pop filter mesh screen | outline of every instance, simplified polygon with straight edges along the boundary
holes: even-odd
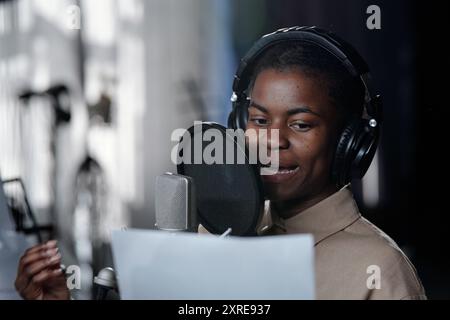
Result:
[[[239,143],[238,139],[227,134],[225,127],[214,123],[204,123],[191,127],[183,137],[179,147],[179,155],[183,161],[177,167],[178,173],[192,177],[196,192],[196,199],[199,222],[211,232],[219,235],[231,227],[231,234],[238,236],[251,236],[256,234],[256,226],[263,207],[263,197],[259,175],[258,167],[249,163],[244,143]],[[207,130],[214,130],[213,138],[205,139]],[[230,154],[234,156],[230,162]],[[212,158],[214,162],[210,163]]]

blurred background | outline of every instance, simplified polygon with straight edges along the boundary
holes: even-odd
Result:
[[[0,0],[0,174],[7,203],[18,231],[24,233],[28,244],[54,237],[60,240],[65,264],[78,264],[82,270],[82,287],[73,294],[78,299],[91,298],[92,276],[105,266],[112,265],[109,230],[127,227],[154,228],[154,178],[163,172],[176,170],[169,157],[173,144],[170,139],[173,129],[190,127],[194,120],[214,121],[225,124],[230,108],[231,84],[239,59],[260,36],[282,27],[298,25],[314,25],[333,31],[354,45],[371,66],[374,85],[384,98],[384,123],[382,141],[374,162],[365,178],[352,184],[363,215],[389,234],[402,248],[416,266],[430,299],[450,299],[448,215],[444,192],[447,157],[444,149],[446,120],[443,115],[444,91],[439,75],[447,60],[441,38],[445,33],[444,5],[442,1],[431,5],[404,0],[393,1],[255,0]],[[368,5],[377,4],[381,10],[381,30],[369,30],[366,25]]]

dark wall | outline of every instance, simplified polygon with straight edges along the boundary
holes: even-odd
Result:
[[[447,197],[448,187],[448,173],[446,166],[450,163],[447,148],[449,135],[448,130],[449,125],[445,110],[448,106],[448,92],[446,74],[449,69],[448,54],[444,48],[444,42],[448,33],[448,18],[444,16],[449,11],[444,2],[438,2],[431,5],[426,5],[422,2],[416,2],[414,6],[415,20],[416,58],[417,66],[415,70],[417,79],[415,95],[416,107],[416,154],[417,164],[413,173],[419,183],[414,196],[417,207],[414,213],[414,218],[417,236],[413,242],[419,252],[419,264],[423,271],[424,282],[430,283],[430,289],[437,298],[450,298],[450,268],[449,239],[450,223]]]

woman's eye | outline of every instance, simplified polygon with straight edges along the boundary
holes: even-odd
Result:
[[[267,119],[261,118],[250,118],[250,121],[254,123],[255,125],[262,126],[268,125],[269,121]]]
[[[304,123],[294,123],[290,125],[290,127],[297,131],[304,132],[308,131],[312,126],[308,124]]]

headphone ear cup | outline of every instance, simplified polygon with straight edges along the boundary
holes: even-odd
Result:
[[[368,120],[356,119],[346,126],[341,135],[336,149],[332,171],[332,175],[335,182],[339,187],[343,186],[351,181],[352,178],[362,178],[367,171],[374,157],[377,147],[379,135],[379,127],[371,128],[369,124]]]
[[[239,129],[244,129],[247,127],[248,117],[248,104],[247,102],[239,105],[237,117],[238,119]]]
[[[245,102],[238,102],[240,101],[233,102],[232,110],[229,115],[228,118],[227,125],[228,123],[228,128],[235,129],[245,129],[247,125],[248,117],[248,102],[246,99]]]
[[[352,149],[354,149],[354,144],[359,125],[359,120],[354,120],[345,127],[340,136],[336,149],[333,162],[332,171],[332,177],[335,182],[339,187],[344,185],[350,181],[351,177],[351,171],[352,167],[353,157],[351,157]]]
[[[362,178],[368,170],[371,163],[375,155],[377,148],[379,137],[379,127],[371,128],[367,120],[362,120],[363,123],[361,127],[361,130],[358,134],[358,139],[357,146],[355,152],[353,156],[352,169],[352,173],[353,177],[358,178]]]

